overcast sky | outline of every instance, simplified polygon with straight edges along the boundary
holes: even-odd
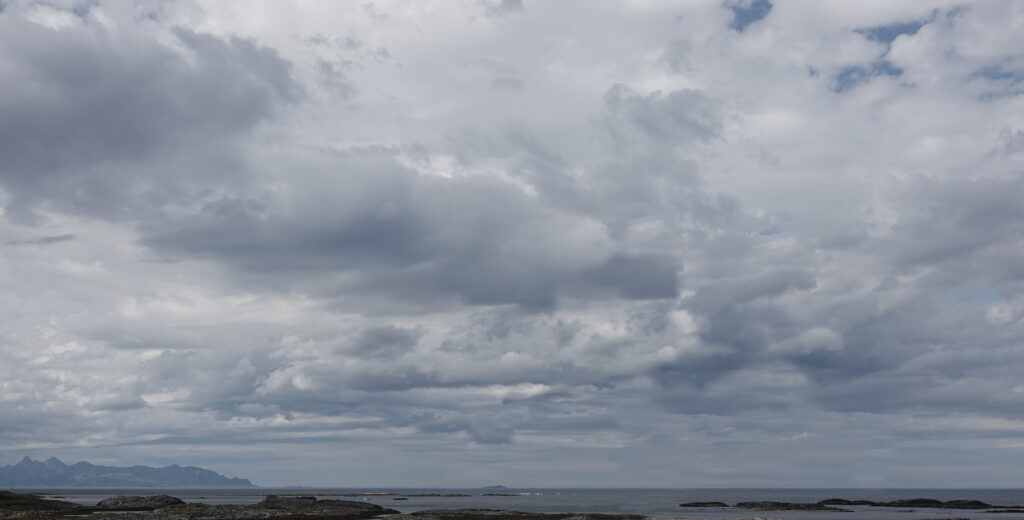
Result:
[[[290,2],[239,0],[3,0],[0,17],[0,465],[29,456],[117,465],[197,464],[262,485],[379,486],[811,486],[815,487],[1024,486],[1024,5],[1015,1],[596,1]]]

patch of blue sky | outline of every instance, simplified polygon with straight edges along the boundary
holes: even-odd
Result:
[[[749,2],[738,2],[730,4],[729,7],[733,12],[734,16],[732,22],[730,22],[729,27],[738,32],[742,32],[750,25],[766,17],[774,6],[770,0],[754,0]]]
[[[950,300],[967,306],[971,308],[984,308],[1004,300],[1003,296],[994,286],[986,284],[964,283],[954,286],[945,292],[945,297]]]
[[[894,65],[889,61],[884,59],[878,59],[869,66],[849,66],[842,69],[836,76],[834,81],[832,91],[839,93],[843,93],[869,80],[873,77],[882,76],[892,76],[897,77],[903,74],[902,69]]]
[[[775,226],[771,226],[760,230],[757,233],[757,235],[762,236],[768,236],[777,235],[783,232],[779,227]]]
[[[991,65],[982,67],[975,71],[971,76],[995,81],[1009,80],[1013,83],[1024,81],[1024,70],[1018,70],[1006,69],[999,65]]]
[[[1010,96],[1017,96],[1024,92],[1024,69],[1015,69],[1000,65],[987,65],[976,70],[969,76],[969,80],[981,80],[987,83],[987,91],[977,96],[980,101],[987,102]]]
[[[872,41],[883,43],[887,45],[891,44],[895,39],[902,35],[912,35],[917,33],[927,22],[921,21],[912,21],[910,22],[903,22],[880,26],[862,29],[856,31]]]

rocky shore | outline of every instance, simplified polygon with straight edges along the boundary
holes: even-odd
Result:
[[[561,513],[535,513],[490,509],[433,509],[404,513],[364,501],[320,499],[310,496],[267,496],[259,503],[252,505],[212,505],[200,503],[187,503],[175,497],[165,495],[151,496],[120,496],[107,498],[92,506],[5,491],[0,491],[0,519],[55,519],[61,517],[75,517],[93,520],[363,520],[379,518],[386,520],[647,520],[645,516],[626,514]],[[678,506],[692,510],[708,508],[766,511],[809,511],[848,512],[847,507],[862,506],[907,509],[948,509],[990,512],[1021,512],[1022,506],[997,506],[974,500],[942,501],[924,498],[886,502],[834,498],[812,503],[795,503],[766,501],[740,502],[732,506],[722,502],[689,502]]]
[[[362,501],[324,499],[302,496],[267,496],[260,503],[248,506],[236,505],[211,505],[199,503],[186,503],[177,498],[164,495],[156,496],[121,496],[104,499],[94,506],[85,506],[65,501],[44,499],[39,496],[0,492],[0,519],[49,519],[71,516],[94,520],[356,520],[383,518],[389,520],[645,520],[642,515],[588,514],[564,513],[547,514],[485,509],[435,509],[403,514],[398,511]]]
[[[933,499],[923,498],[909,499],[886,502],[879,502],[867,500],[851,500],[836,498],[832,498],[813,503],[796,503],[769,501],[740,502],[733,506],[720,502],[691,502],[678,505],[682,508],[726,508],[731,507],[763,511],[818,511],[851,512],[852,510],[836,506],[863,506],[908,509],[932,509],[986,510],[986,512],[1017,512],[1024,508],[1020,506],[998,506],[975,500],[963,500],[941,501]]]

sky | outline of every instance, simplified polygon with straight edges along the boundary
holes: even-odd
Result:
[[[28,456],[115,465],[196,464],[266,486],[859,487],[1024,487],[1024,447],[1024,1],[697,0],[284,2],[249,0],[2,0],[0,18],[0,466]]]

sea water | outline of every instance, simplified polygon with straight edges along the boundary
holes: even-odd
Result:
[[[666,489],[443,489],[377,488],[347,489],[301,488],[189,489],[19,489],[15,491],[41,494],[90,506],[108,496],[168,494],[189,502],[201,502],[209,504],[255,504],[268,495],[314,496],[321,499],[341,499],[366,501],[405,513],[428,509],[484,508],[536,512],[625,513],[651,516],[719,520],[741,518],[756,518],[807,520],[949,520],[965,518],[980,520],[1024,520],[1024,513],[991,513],[980,510],[841,506],[854,511],[849,513],[818,511],[760,511],[732,508],[679,508],[680,503],[717,501],[732,505],[745,501],[766,501],[811,503],[830,498],[884,502],[925,497],[940,500],[977,500],[999,506],[1024,506],[1024,489]],[[455,494],[468,496],[421,496],[430,494]],[[495,493],[509,496],[486,496]]]

